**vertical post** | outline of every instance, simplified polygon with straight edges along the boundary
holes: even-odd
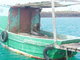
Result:
[[[20,8],[18,8],[18,15],[17,13],[18,18],[17,16],[18,22],[18,26],[17,24],[18,28],[18,32],[16,33],[20,33]]]
[[[52,12],[52,16],[53,28],[53,34],[54,46],[57,45],[56,40],[57,42],[56,34],[57,36],[56,31],[56,22],[55,15],[55,11],[54,0],[51,0]]]

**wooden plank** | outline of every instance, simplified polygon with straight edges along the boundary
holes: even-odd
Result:
[[[80,47],[80,43],[72,43],[70,44],[65,44],[61,45],[64,46],[68,48],[75,48],[73,49],[78,48]]]
[[[80,43],[72,43],[68,44],[64,44],[59,46],[60,45],[55,45],[55,48],[65,50],[76,52],[80,52]]]

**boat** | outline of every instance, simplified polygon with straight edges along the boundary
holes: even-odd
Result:
[[[70,36],[71,35],[56,34],[56,42],[54,38],[55,38],[54,34],[50,32],[44,31],[40,29],[40,20],[41,22],[40,18],[41,6],[38,5],[37,7],[34,3],[34,5],[21,4],[17,4],[19,5],[11,6],[0,6],[0,10],[1,8],[2,10],[0,13],[1,14],[0,17],[0,44],[4,47],[19,54],[33,58],[40,59],[45,59],[47,60],[52,59],[56,59],[54,60],[64,58],[66,57],[66,50],[58,49],[55,47],[57,43],[58,47],[59,46],[63,44],[77,43],[80,42],[80,37]],[[67,51],[68,57],[74,56],[77,52]]]

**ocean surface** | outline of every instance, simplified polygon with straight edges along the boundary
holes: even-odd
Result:
[[[76,36],[80,36],[79,32],[80,34],[80,17],[59,17],[57,18],[56,19],[56,25],[57,33],[59,34],[72,35]],[[53,23],[52,18],[42,18],[41,21],[41,29],[46,31],[53,32],[53,27],[54,27]]]
[[[56,23],[57,27],[56,25],[57,29],[57,33],[59,34],[72,35],[76,36],[80,36],[80,17],[75,17],[77,18],[71,17],[67,17],[61,18],[63,17],[60,17],[56,18]],[[8,50],[4,48],[0,45],[0,60],[34,60],[36,59],[29,58],[22,55],[20,55],[11,51]],[[41,18],[41,29],[47,31],[52,32],[53,31],[52,26],[53,28],[52,18]],[[72,57],[67,60],[80,60],[80,53],[78,53],[73,57]]]

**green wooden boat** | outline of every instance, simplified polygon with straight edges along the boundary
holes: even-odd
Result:
[[[64,50],[56,49],[55,45],[54,47],[55,42],[54,44],[53,34],[49,32],[41,30],[40,27],[40,16],[41,8],[37,7],[33,7],[20,5],[21,6],[17,5],[19,6],[14,6],[8,7],[10,6],[4,7],[6,6],[0,6],[0,9],[2,9],[0,12],[0,44],[4,46],[4,47],[13,51],[17,53],[21,54],[25,56],[28,56],[32,58],[42,59],[46,59],[44,57],[52,59],[58,59],[66,57],[66,51]],[[61,35],[57,34],[57,45],[67,44],[72,43],[76,43],[80,42],[80,38],[78,37],[66,35],[62,35],[61,33]],[[71,51],[68,51],[68,56],[73,56],[77,53],[75,52],[71,53]]]

